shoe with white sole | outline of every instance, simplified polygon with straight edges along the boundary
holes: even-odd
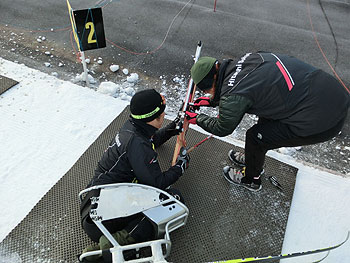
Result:
[[[245,154],[241,152],[237,151],[235,151],[232,149],[231,149],[228,154],[229,159],[236,165],[240,167],[244,167],[245,165]]]
[[[262,185],[261,184],[257,184],[253,182],[251,183],[246,183],[242,182],[242,178],[244,178],[245,174],[245,167],[242,168],[244,169],[239,169],[228,166],[225,166],[223,169],[223,175],[226,180],[231,183],[234,184],[241,186],[251,191],[256,192],[262,189]]]

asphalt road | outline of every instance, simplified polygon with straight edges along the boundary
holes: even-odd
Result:
[[[123,66],[142,74],[142,79],[159,80],[160,76],[171,79],[174,75],[188,77],[197,43],[200,39],[203,43],[201,56],[213,56],[220,60],[224,58],[237,58],[246,52],[262,50],[289,54],[301,59],[332,74],[334,69],[340,79],[349,90],[350,83],[350,72],[349,68],[350,48],[350,0],[248,0],[244,1],[234,0],[217,0],[215,13],[214,8],[215,0],[88,0],[69,0],[73,9],[83,9],[102,6],[107,48],[86,51],[85,56],[93,58],[102,57],[104,66],[92,68],[97,72],[109,72],[107,66],[113,63]],[[77,63],[75,51],[76,45],[71,39],[71,29],[66,0],[1,0],[0,6],[0,56],[10,60],[21,62],[44,71],[64,71],[67,75],[83,71],[81,65]],[[350,140],[350,112],[343,131],[343,140]],[[46,41],[38,44],[37,37],[45,35]],[[49,60],[54,67],[46,68],[42,63]],[[51,58],[44,54],[45,50],[51,50]],[[59,69],[57,65],[60,61],[66,66]]]
[[[137,70],[146,71],[152,75],[178,75],[187,73],[192,63],[192,59],[197,41],[201,40],[204,44],[202,55],[214,56],[220,59],[229,57],[236,58],[246,52],[264,50],[290,54],[308,62],[331,73],[330,68],[316,43],[310,23],[311,19],[315,33],[322,49],[331,66],[334,67],[340,78],[348,85],[350,81],[349,59],[350,55],[350,0],[325,1],[307,0],[251,0],[247,1],[231,0],[217,0],[216,9],[214,13],[214,0],[110,0],[106,1],[70,0],[73,9],[82,9],[103,6],[105,34],[108,41],[106,48],[93,51],[86,51],[87,55],[91,54],[130,65]],[[54,29],[54,32],[47,33],[47,38],[55,42],[58,46],[67,47],[67,53],[70,46],[70,23],[66,1],[49,0],[45,1],[35,0],[7,0],[0,3],[0,24],[25,31],[44,31]],[[112,45],[112,43],[128,50],[126,51]],[[137,55],[130,52],[143,53]]]

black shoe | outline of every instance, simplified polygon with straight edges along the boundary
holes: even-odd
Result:
[[[226,180],[231,183],[234,184],[241,186],[242,186],[247,189],[254,192],[260,191],[262,189],[262,185],[261,184],[257,184],[253,182],[251,183],[246,183],[242,182],[242,180],[244,177],[244,175],[245,169],[238,169],[228,166],[227,166],[223,168],[223,175]]]
[[[92,255],[94,256],[89,256],[84,258],[82,262],[97,262],[102,259],[102,255]],[[99,244],[92,244],[94,245],[90,245],[85,248],[82,252],[82,254],[89,252],[100,250],[100,248]]]
[[[237,151],[234,151],[233,149],[229,151],[228,156],[231,161],[236,165],[242,167],[246,166],[245,165],[245,154]]]

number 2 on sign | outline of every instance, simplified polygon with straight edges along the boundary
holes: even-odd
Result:
[[[88,36],[88,43],[90,44],[98,42],[95,40],[97,39],[93,39],[94,33],[95,32],[94,25],[92,22],[87,22],[89,23],[86,23],[85,27],[86,29],[90,29],[90,32]]]

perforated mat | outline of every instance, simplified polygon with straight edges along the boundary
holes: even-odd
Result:
[[[229,163],[227,152],[233,147],[228,143],[212,138],[195,149],[191,154],[190,166],[186,172],[174,186],[182,192],[190,212],[189,219],[187,225],[177,230],[170,235],[173,243],[171,254],[168,260],[172,262],[203,262],[252,256],[260,256],[280,253],[292,198],[297,169],[267,157],[265,166],[266,175],[263,179],[263,189],[257,193],[253,193],[230,184],[221,176],[222,168]],[[77,256],[90,242],[80,226],[78,193],[84,188],[92,176],[96,164],[106,146],[121,126],[129,116],[128,107],[119,117],[114,120],[73,166],[39,202],[26,217],[6,238],[0,245],[0,254],[14,258],[20,258],[22,263],[43,262],[77,262]],[[170,165],[176,138],[174,138],[158,149],[159,159],[163,169],[167,169]],[[207,136],[190,129],[187,135],[188,145],[192,146]],[[284,188],[283,192],[274,187],[266,178],[271,175],[275,175]]]
[[[0,95],[18,83],[17,81],[11,79],[4,76],[0,75]]]

